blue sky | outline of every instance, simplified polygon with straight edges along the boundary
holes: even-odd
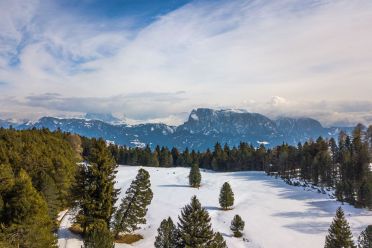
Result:
[[[175,124],[182,122],[193,108],[201,107],[224,108],[238,108],[265,114],[275,118],[280,115],[295,116],[309,116],[321,120],[324,125],[352,125],[359,121],[368,124],[372,122],[371,80],[372,76],[372,2],[368,0],[311,0],[307,1],[297,0],[239,0],[200,1],[168,0],[157,1],[131,0],[94,1],[90,0],[49,1],[33,0],[0,0],[0,118],[35,119],[45,115],[66,116],[82,116],[86,112],[112,113],[131,122],[164,122]]]

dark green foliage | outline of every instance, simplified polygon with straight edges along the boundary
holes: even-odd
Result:
[[[149,173],[145,169],[140,169],[136,177],[132,182],[126,193],[125,197],[122,200],[120,206],[116,212],[114,218],[113,225],[113,229],[116,237],[122,232],[125,233],[130,233],[138,229],[138,224],[145,224],[146,222],[145,215],[146,217],[147,209],[148,205],[150,205],[153,195],[151,188],[150,177]]]
[[[181,247],[181,241],[179,235],[179,233],[171,218],[169,217],[168,219],[164,219],[161,223],[159,228],[158,229],[158,234],[155,239],[155,243],[154,244],[155,248],[177,248]]]
[[[34,248],[55,247],[55,238],[53,231],[56,227],[54,221],[58,212],[70,204],[70,191],[76,175],[76,163],[79,156],[77,151],[73,149],[69,139],[71,135],[59,132],[51,132],[46,129],[17,131],[13,129],[0,129],[0,246]],[[75,143],[77,148],[79,143]]]
[[[114,158],[118,164],[167,167],[178,166],[191,167],[194,163],[198,164],[201,168],[212,169],[222,171],[251,170],[263,170],[264,166],[269,162],[269,157],[267,154],[268,152],[262,144],[257,150],[251,145],[243,142],[237,147],[230,148],[226,145],[222,148],[218,142],[212,152],[208,148],[204,153],[186,148],[182,153],[176,147],[170,148],[157,146],[153,151],[148,145],[143,149],[137,147],[135,148],[125,147],[127,146],[110,145],[109,148]],[[85,139],[83,143],[84,150],[83,154],[86,156],[89,152],[90,148],[89,143],[89,139]]]
[[[242,237],[242,232],[244,229],[245,223],[239,215],[235,215],[231,223],[230,229],[233,231],[234,237]]]
[[[214,237],[210,244],[209,244],[208,248],[227,248],[226,242],[223,238],[221,234],[218,232],[216,233],[215,233]]]
[[[225,182],[222,187],[220,191],[219,199],[219,203],[221,207],[225,210],[226,210],[233,206],[234,204],[234,194],[229,183],[227,182]]]
[[[77,217],[77,223],[79,223],[83,229],[85,235],[91,229],[93,229],[94,225],[97,221],[105,221],[107,228],[111,221],[111,217],[114,211],[114,205],[117,199],[118,190],[114,188],[116,172],[117,166],[106,146],[105,141],[92,139],[90,155],[87,158],[87,164],[81,164],[79,170],[75,191],[76,203],[80,210],[80,211]]]
[[[348,248],[355,248],[356,246],[354,245],[353,238],[350,228],[350,227],[346,219],[343,211],[341,207],[340,206],[337,210],[336,215],[329,229],[329,233],[326,238],[325,244],[324,248],[341,248],[339,247]]]
[[[55,247],[56,240],[52,232],[52,222],[48,214],[48,206],[44,199],[36,190],[33,186],[31,180],[26,171],[25,172],[22,168],[14,179],[14,185],[8,192],[6,195],[6,203],[3,208],[1,219],[2,227],[2,233],[10,244],[26,248],[34,248]]]
[[[75,180],[76,170],[77,154],[73,149],[68,139],[72,135],[59,132],[51,132],[46,129],[38,130],[29,130],[19,131],[12,129],[4,129],[0,128],[0,164],[9,164],[14,174],[18,173],[21,169],[25,170],[32,180],[33,187],[43,195],[48,205],[50,217],[55,220],[57,212],[68,205],[70,200],[70,190]]]
[[[358,248],[372,248],[372,225],[369,225],[365,230],[361,232],[360,236],[358,238]]]
[[[201,175],[200,170],[198,164],[193,164],[190,170],[189,179],[189,185],[192,187],[198,188],[200,187],[201,179]]]
[[[196,196],[193,196],[190,204],[184,207],[181,212],[181,216],[179,216],[179,221],[178,226],[183,244],[183,247],[187,247],[200,248],[208,247],[214,238],[214,234],[210,222],[211,220],[207,211],[203,208],[202,208],[200,203]]]
[[[114,240],[112,235],[105,222],[103,221],[98,221],[92,225],[93,227],[86,236],[84,240],[84,248],[114,248]]]

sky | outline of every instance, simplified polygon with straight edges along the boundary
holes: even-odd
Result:
[[[361,122],[367,125],[372,123],[372,1],[368,0],[238,0],[203,0],[199,1],[181,0],[80,0],[59,1],[16,0],[0,0],[0,119],[34,120],[43,116],[78,117],[88,112],[99,113],[111,113],[131,123],[152,122],[162,122],[175,125],[183,122],[192,109],[200,107],[242,109],[267,115],[273,119],[279,116],[310,117],[320,120],[324,126],[349,126]]]

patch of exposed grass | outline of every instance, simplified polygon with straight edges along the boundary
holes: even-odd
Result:
[[[74,223],[70,228],[69,226],[69,230],[73,233],[78,235],[82,235],[83,234],[83,230],[81,226],[79,225],[81,224]]]
[[[143,236],[139,234],[126,234],[122,235],[119,235],[115,241],[116,243],[120,243],[131,244],[140,240],[143,239]]]

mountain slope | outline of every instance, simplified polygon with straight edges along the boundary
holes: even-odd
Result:
[[[241,141],[251,143],[255,146],[262,143],[266,144],[271,147],[285,142],[291,144],[295,144],[311,139],[315,139],[321,136],[328,138],[333,137],[337,138],[340,128],[325,128],[316,120],[309,118],[293,118],[285,117],[273,120],[263,115],[239,110],[216,110],[204,108],[200,108],[192,111],[189,116],[188,120],[180,126],[169,126],[165,124],[149,124],[132,125],[120,124],[114,125],[101,120],[89,119],[65,119],[50,117],[44,117],[34,123],[24,123],[14,127],[19,129],[40,128],[44,127],[54,130],[60,129],[63,131],[75,133],[90,137],[102,137],[106,139],[122,145],[143,147],[144,145],[149,144],[153,147],[156,145],[173,146],[183,149],[187,147],[191,149],[202,150],[213,147],[216,142],[226,143],[230,146],[237,146]],[[101,116],[89,115],[89,117],[103,117],[100,119],[108,119],[118,122],[109,116]],[[6,123],[2,124],[0,121],[0,126],[10,126]],[[344,131],[350,131],[350,128],[342,128]]]

